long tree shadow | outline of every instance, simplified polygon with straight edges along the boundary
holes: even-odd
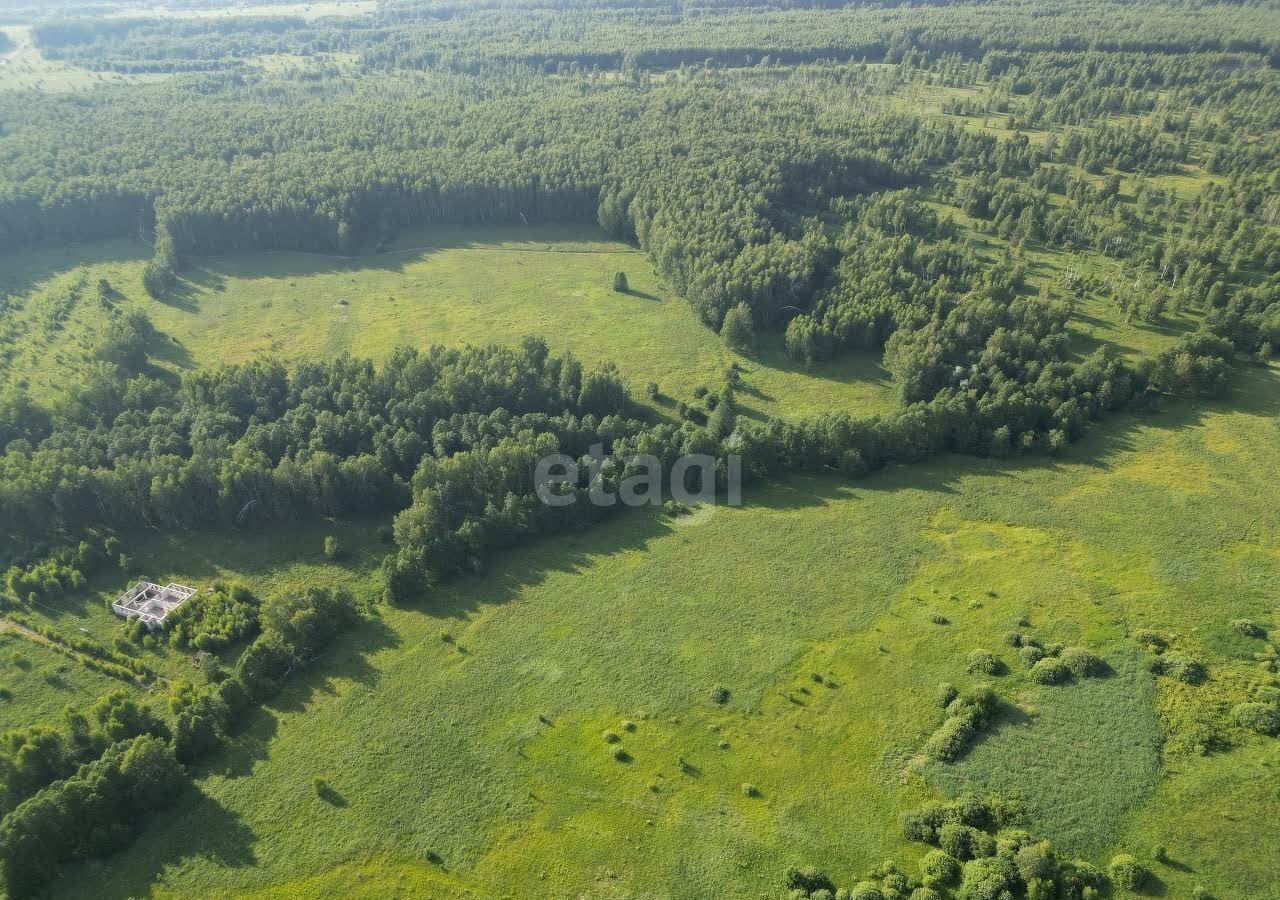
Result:
[[[211,279],[233,276],[243,278],[264,277],[281,278],[339,274],[373,270],[402,274],[408,266],[418,263],[439,252],[449,250],[471,250],[525,252],[594,252],[561,249],[558,245],[580,242],[602,242],[613,240],[593,222],[563,223],[460,225],[425,226],[406,229],[391,242],[370,241],[349,254],[330,250],[280,249],[248,250],[232,254],[195,257],[184,272],[200,273],[199,278]],[[639,292],[628,292],[643,299],[661,299]],[[512,245],[504,248],[493,245],[500,243]]]
[[[509,602],[529,588],[541,584],[553,574],[579,574],[619,553],[646,548],[652,541],[670,532],[673,527],[671,521],[649,507],[638,510],[621,510],[605,522],[565,534],[548,536],[507,552],[499,563],[486,573],[455,578],[406,606],[433,616],[462,617],[472,614],[481,607]]]
[[[21,297],[31,292],[47,281],[74,271],[79,267],[115,263],[131,263],[144,261],[152,256],[149,246],[139,241],[127,239],[112,239],[95,241],[55,248],[41,247],[28,247],[8,250],[0,255],[0,293]]]
[[[337,696],[337,683],[348,681],[367,687],[376,687],[380,673],[368,661],[367,657],[372,654],[397,647],[401,644],[399,635],[379,617],[371,616],[348,633],[340,636],[319,656],[287,682],[282,690],[263,704],[264,708],[283,713],[303,711],[317,694]]]
[[[195,859],[207,859],[225,868],[246,868],[258,863],[253,848],[257,836],[239,817],[193,784],[176,800],[175,805],[152,816],[132,845],[109,859],[111,878],[102,878],[104,861],[93,860],[68,866],[51,886],[57,893],[70,896],[90,896],[103,900],[125,900],[150,894],[158,877],[167,869]]]

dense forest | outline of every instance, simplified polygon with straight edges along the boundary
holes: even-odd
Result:
[[[426,225],[589,223],[645,252],[661,278],[735,349],[767,333],[797,365],[812,366],[863,350],[883,359],[901,405],[890,415],[827,414],[808,421],[758,421],[737,414],[738,368],[672,422],[632,395],[615,365],[585,366],[532,334],[518,346],[401,348],[380,364],[346,355],[288,367],[274,358],[174,375],[153,365],[156,344],[170,339],[102,283],[95,299],[111,322],[93,346],[92,377],[49,400],[13,384],[0,393],[0,523],[3,606],[19,618],[103,571],[128,570],[129,540],[140,531],[246,533],[283,523],[367,517],[383,522],[382,596],[362,599],[328,588],[261,600],[245,587],[220,585],[201,606],[176,615],[161,638],[181,650],[226,654],[229,667],[200,688],[173,686],[165,715],[116,694],[60,724],[7,733],[0,742],[0,852],[11,897],[38,891],[66,861],[106,855],[131,841],[148,813],[174,801],[190,766],[217,748],[242,718],[374,603],[408,604],[528,538],[588,528],[615,508],[540,503],[532,475],[536,461],[559,452],[588,463],[568,493],[618,487],[642,457],[739,456],[748,480],[804,471],[856,476],[950,451],[994,458],[1060,450],[1108,413],[1222,394],[1235,366],[1269,362],[1280,347],[1280,28],[1266,3],[1035,2],[846,4],[830,2],[402,2],[347,16],[93,17],[67,6],[33,22],[32,40],[46,58],[96,72],[169,76],[62,94],[0,93],[0,251],[15,253],[124,236],[155,248],[143,281],[153,299],[172,299],[191,259],[228,252],[298,250],[354,257],[389,247],[405,230]],[[1004,810],[931,810],[903,820],[910,839],[947,849],[913,897],[940,897],[959,860],[984,861],[956,897],[1094,897],[1108,879],[1085,864],[1058,864],[1029,834],[996,846]],[[1175,313],[1193,322],[1169,347],[1140,360],[1072,342],[1071,326],[1084,302],[1112,303],[1127,321],[1156,325]],[[1031,284],[1029,254],[1052,250],[1107,262],[1119,278],[1087,265],[1050,287]],[[146,677],[127,652],[73,646],[121,681]],[[947,715],[966,739],[996,701],[976,694]],[[787,884],[799,897],[839,896],[825,875],[794,871]],[[900,91],[947,90],[936,116],[902,110]],[[885,868],[871,897],[908,896],[901,872]],[[1069,678],[1067,662],[1047,662],[1045,678]],[[1262,702],[1250,713],[1268,729],[1275,713]],[[132,646],[158,639],[133,626]]]

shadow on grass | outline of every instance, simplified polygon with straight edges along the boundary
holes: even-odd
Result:
[[[180,369],[192,369],[195,365],[195,361],[186,347],[176,338],[162,333],[157,335],[157,339],[148,347],[149,355],[153,358],[170,364]],[[153,374],[157,377],[174,377],[169,373],[162,370]]]
[[[453,225],[426,226],[407,229],[387,246],[381,246],[371,241],[352,254],[288,249],[250,250],[232,254],[195,257],[183,268],[183,276],[210,290],[220,290],[220,280],[227,275],[243,278],[266,277],[281,278],[339,274],[375,270],[402,274],[407,265],[415,264],[440,251],[473,249],[499,252],[504,249],[514,252],[596,252],[558,248],[557,244],[580,242],[608,242],[614,240],[594,223],[538,223],[526,225],[509,224]],[[629,295],[650,300],[662,299],[641,292],[627,291]],[[500,243],[522,245],[504,248],[493,246]]]
[[[60,894],[96,897],[100,900],[121,900],[149,895],[158,876],[165,870],[192,859],[208,859],[225,868],[246,868],[258,863],[252,848],[256,837],[237,815],[192,784],[173,806],[154,815],[130,847],[106,862],[111,865],[111,879],[101,878],[102,860],[94,860],[69,866],[52,886]]]
[[[381,619],[371,618],[365,623],[339,638],[322,654],[288,680],[280,692],[247,714],[221,749],[192,769],[197,776],[217,775],[228,778],[252,776],[257,764],[268,757],[270,744],[278,734],[279,714],[303,712],[318,694],[336,696],[338,682],[350,681],[371,688],[378,684],[379,672],[368,662],[367,655],[401,645],[398,636]]]
[[[150,259],[152,252],[148,244],[129,239],[109,239],[69,245],[57,248],[39,247],[26,247],[9,250],[0,255],[0,295],[5,293],[18,297],[25,296],[45,281],[73,271],[80,266],[91,266],[114,263],[136,263]],[[95,286],[89,283],[88,287],[91,291]]]

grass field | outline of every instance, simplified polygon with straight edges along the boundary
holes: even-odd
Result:
[[[780,894],[782,869],[793,861],[821,866],[842,884],[888,856],[906,863],[920,853],[898,836],[897,812],[935,794],[996,788],[1024,796],[1031,830],[1099,863],[1125,849],[1152,865],[1164,896],[1187,897],[1198,884],[1220,897],[1273,897],[1280,836],[1259,824],[1280,817],[1277,742],[1235,731],[1220,720],[1258,671],[1226,623],[1241,616],[1276,624],[1275,582],[1280,575],[1280,520],[1270,487],[1280,466],[1280,369],[1242,371],[1233,396],[1218,405],[1115,419],[1059,458],[1003,463],[952,458],[888,471],[856,483],[804,478],[750,490],[744,508],[707,510],[677,521],[631,513],[585,535],[517,550],[489,573],[440,589],[420,608],[389,609],[344,640],[199,772],[197,793],[151,824],[135,846],[107,864],[75,867],[56,886],[62,896],[355,896],[760,897]],[[237,576],[279,590],[311,583],[343,583],[367,591],[381,547],[351,524],[352,559],[340,567],[321,560],[316,534],[156,543],[144,551],[175,577]],[[941,718],[933,697],[940,680],[966,685],[965,656],[976,647],[996,651],[1010,666],[994,683],[1006,705],[996,727],[956,765],[925,764],[919,750]],[[1002,636],[1021,619],[1029,635],[1093,648],[1111,663],[1111,676],[1062,687],[1035,687]],[[1208,662],[1211,680],[1195,689],[1151,676],[1128,631],[1154,627]],[[1201,757],[1187,737],[1217,727],[1236,747]],[[628,762],[611,759],[603,731],[619,734]],[[310,783],[323,776],[336,793],[321,801]],[[717,685],[731,691],[725,706],[711,700]],[[1156,844],[1167,847],[1168,864],[1151,859]]]
[[[39,641],[25,638],[9,630],[0,630],[0,687],[5,693],[0,701],[0,732],[42,723],[61,723],[65,706],[86,707],[101,696],[116,690],[128,690],[123,682],[90,670]]]
[[[89,90],[101,86],[162,79],[166,75],[127,75],[111,72],[94,72],[45,58],[32,42],[29,26],[7,25],[0,29],[8,35],[14,46],[8,53],[0,53],[0,91],[32,90],[41,93],[54,93]]]
[[[97,281],[105,277],[120,294],[115,303],[141,305],[168,339],[156,344],[156,364],[174,370],[244,361],[267,352],[290,362],[347,353],[380,359],[401,345],[516,343],[527,334],[541,334],[554,350],[571,350],[588,364],[615,361],[638,398],[651,380],[668,396],[691,401],[694,387],[722,385],[726,368],[736,360],[746,369],[740,403],[747,415],[803,417],[834,409],[867,414],[892,410],[897,400],[887,374],[871,354],[854,354],[805,370],[784,356],[779,336],[769,335],[751,358],[730,352],[713,332],[697,324],[690,307],[656,279],[645,255],[586,226],[539,226],[531,227],[450,228],[409,234],[390,252],[351,259],[303,253],[266,253],[191,261],[176,297],[162,304],[147,297],[140,284],[147,248],[127,240],[99,244],[74,257],[55,251],[31,254],[15,262],[2,288],[19,297],[20,308],[8,316],[9,340],[0,339],[0,383],[24,381],[36,396],[51,396],[76,378],[109,314],[97,298]],[[631,293],[617,294],[610,288],[615,271],[627,273]]]
[[[377,5],[375,0],[319,0],[311,3],[303,2],[228,3],[223,6],[172,9],[146,4],[131,5],[125,4],[112,15],[120,17],[142,17],[215,19],[232,17],[255,16],[287,16],[313,19],[331,16],[359,15],[373,12]]]

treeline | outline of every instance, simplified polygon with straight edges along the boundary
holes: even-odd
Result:
[[[120,691],[99,699],[87,712],[68,709],[63,728],[39,725],[0,734],[0,817],[6,817],[23,803],[57,781],[70,777],[83,765],[94,761],[112,745],[144,735],[167,739],[170,733],[166,725],[150,710]]]
[[[241,58],[278,54],[359,53],[365,66],[380,68],[451,67],[466,71],[498,60],[555,68],[559,65],[619,69],[631,64],[670,69],[682,64],[752,65],[767,57],[790,64],[848,58],[895,62],[914,52],[935,56],[953,54],[976,59],[991,51],[1079,51],[1175,54],[1222,51],[1273,54],[1278,38],[1262,11],[1243,4],[1222,4],[1203,9],[1183,3],[1136,3],[1119,6],[1083,0],[1059,5],[1051,17],[1027,0],[1001,0],[997,2],[849,5],[834,3],[699,3],[678,5],[642,3],[437,4],[385,4],[369,14],[308,20],[287,16],[249,16],[195,21],[178,18],[51,22],[35,29],[36,42],[48,55],[84,66],[122,70],[181,71],[195,63],[213,67]]]
[[[69,861],[109,855],[132,842],[151,813],[175,803],[188,781],[168,742],[146,735],[112,746],[100,758],[81,767],[75,774],[44,789],[0,821],[0,863],[6,895],[15,898],[31,896]]]
[[[350,358],[303,364],[290,373],[278,362],[264,361],[187,375],[179,385],[101,363],[73,395],[48,434],[11,441],[1,459],[0,526],[13,560],[30,566],[43,557],[43,543],[101,528],[131,530],[143,525],[182,528],[218,524],[228,528],[301,517],[397,511],[409,503],[409,480],[425,456],[471,450],[460,415],[485,415],[501,430],[553,435],[568,447],[580,446],[638,426],[616,418],[627,409],[626,394],[614,369],[586,371],[574,357],[550,355],[541,340],[529,339],[518,349],[496,347],[397,351],[381,368]],[[18,570],[15,590],[37,591],[38,570]]]
[[[1003,140],[965,128],[882,114],[826,116],[877,77],[858,65],[820,67],[782,78],[686,71],[653,86],[490,75],[466,79],[440,74],[410,86],[342,82],[322,87],[284,80],[210,79],[197,97],[172,85],[129,89],[119,104],[13,105],[14,129],[28,138],[19,154],[0,162],[0,233],[9,243],[60,240],[153,227],[157,252],[143,279],[149,292],[163,297],[177,281],[182,254],[275,248],[353,252],[390,241],[404,227],[433,223],[595,221],[616,235],[637,240],[707,324],[718,329],[728,309],[745,303],[757,325],[780,329],[791,323],[794,355],[812,360],[865,340],[887,340],[885,290],[863,299],[868,265],[885,281],[935,280],[944,264],[952,293],[972,288],[973,254],[931,247],[941,235],[917,229],[900,249],[862,248],[869,229],[900,239],[902,229],[848,221],[861,215],[854,197],[939,180],[954,202],[1014,245],[1031,242],[1069,250],[1089,246],[1123,259],[1181,253],[1185,263],[1160,266],[1163,280],[1198,265],[1198,291],[1250,281],[1254,271],[1275,271],[1277,232],[1256,215],[1272,184],[1254,173],[1258,151],[1213,151],[1212,164],[1235,175],[1231,187],[1210,186],[1194,206],[1154,189],[1134,208],[1122,201],[1114,174],[1097,190],[1086,176],[1111,169],[1149,174],[1168,172],[1190,161],[1188,138],[1162,134],[1155,125],[1103,125],[1035,144],[1022,134]],[[60,150],[97,174],[50,178],[46,154],[70,134],[109,135]],[[1224,260],[1177,248],[1220,244],[1223,222],[1232,223]],[[884,272],[884,261],[901,252],[912,258],[897,273]],[[1202,232],[1206,212],[1216,215],[1212,239]],[[771,86],[766,99],[754,90],[756,81]],[[840,236],[831,219],[847,221]]]

